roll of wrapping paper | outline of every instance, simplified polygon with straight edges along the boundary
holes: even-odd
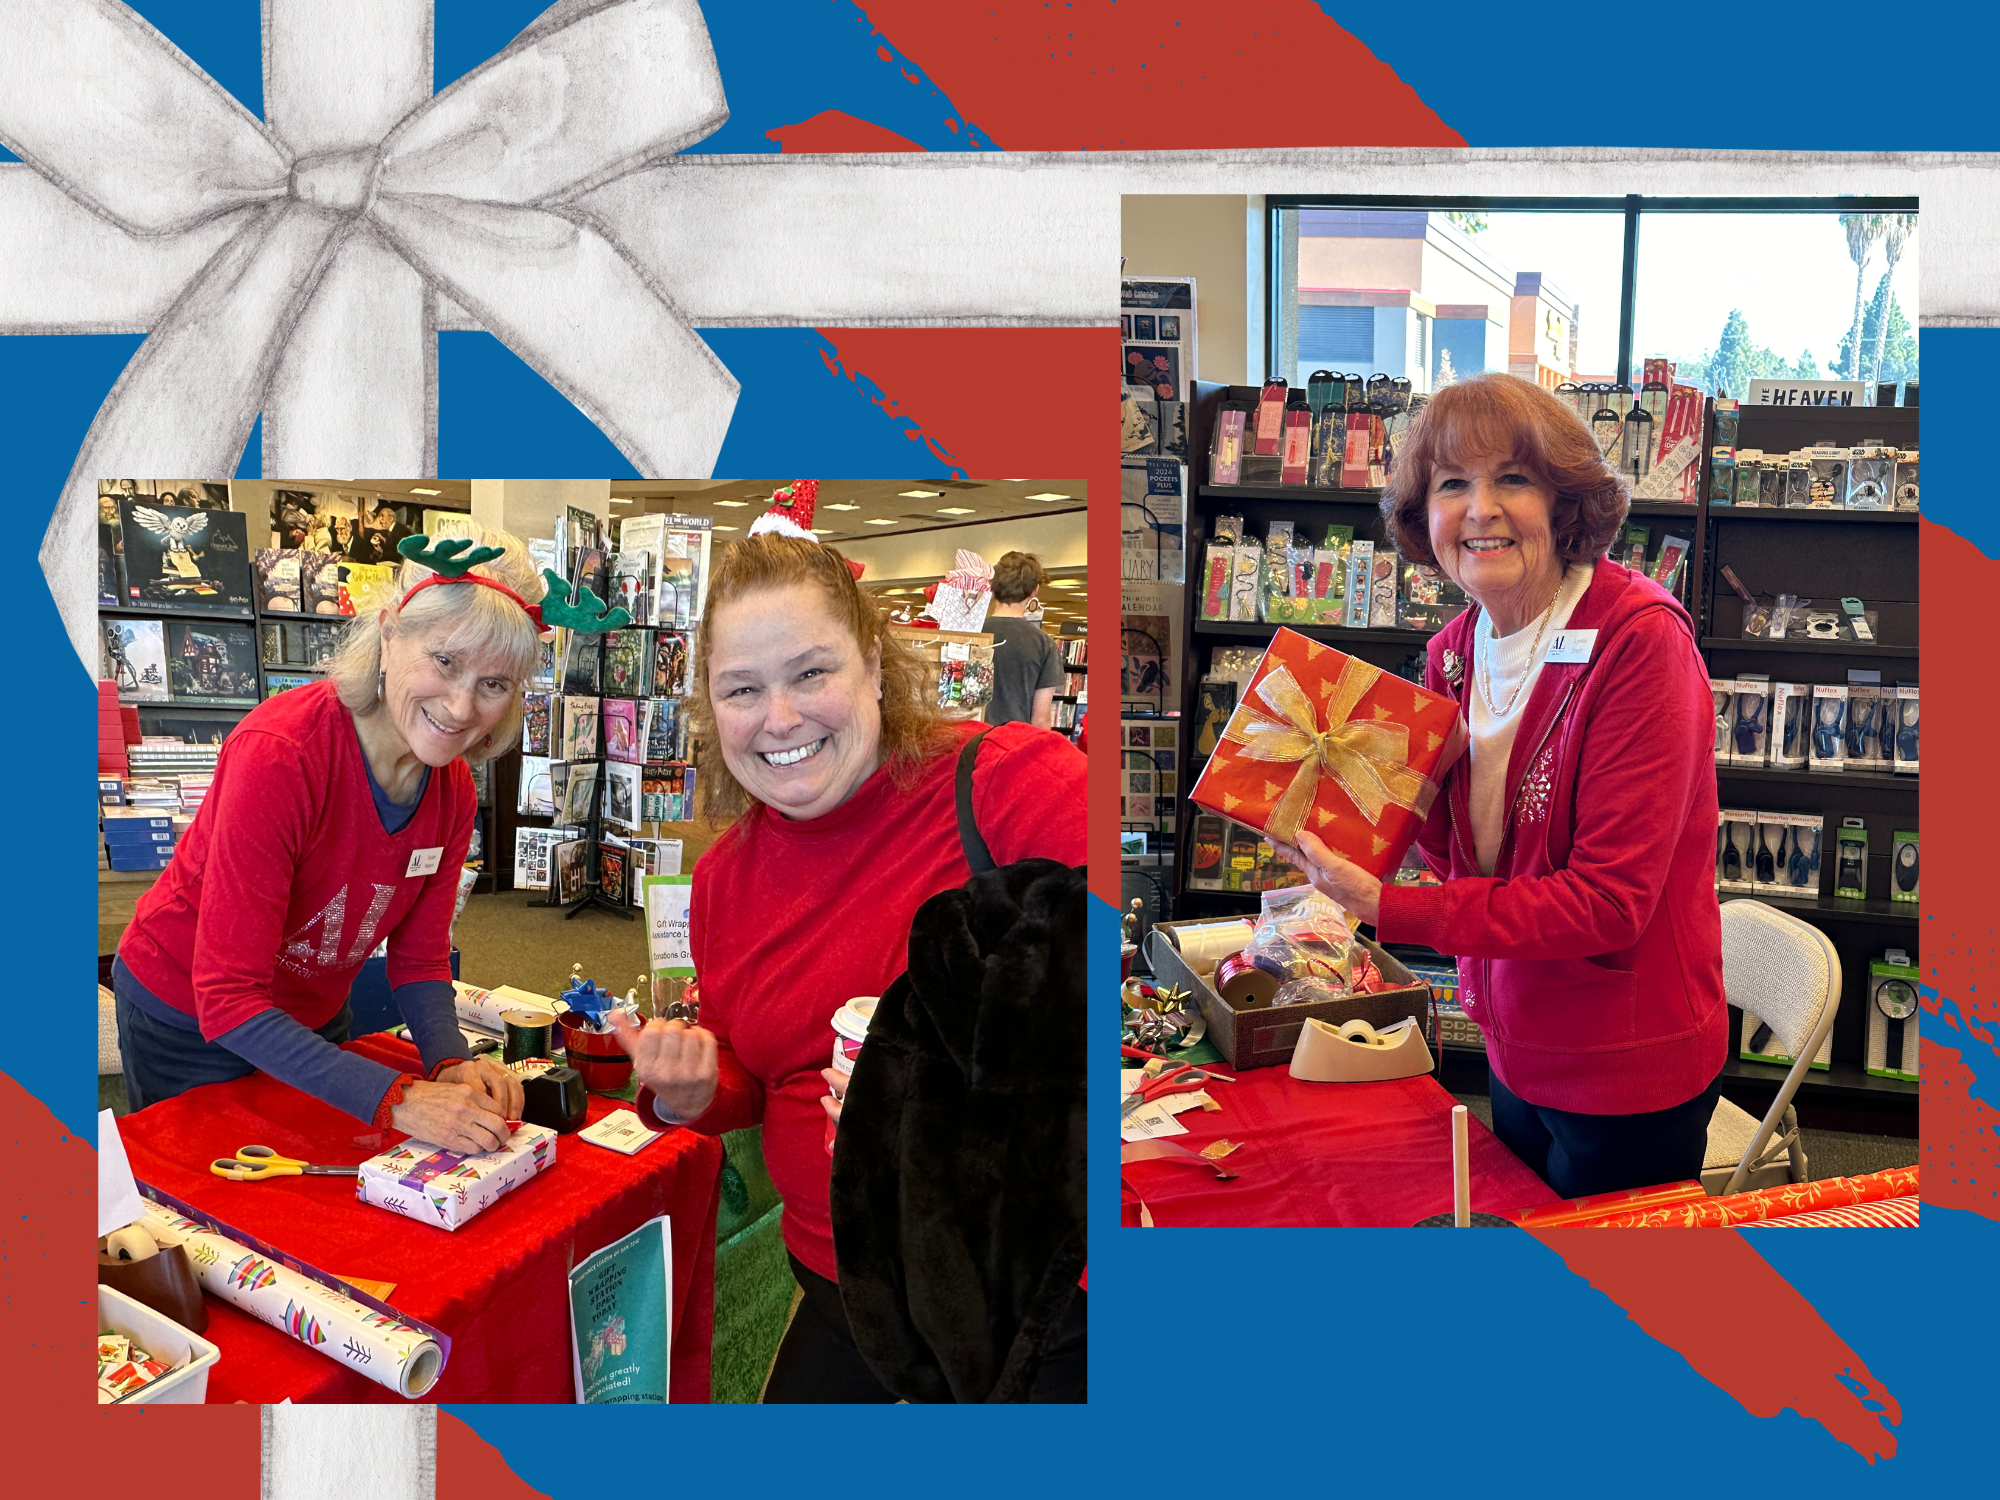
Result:
[[[1917,1194],[1919,1188],[1917,1167],[1889,1169],[1857,1178],[1833,1178],[1633,1211],[1586,1220],[1569,1227],[1724,1227],[1815,1210]]]
[[[1707,1198],[1708,1193],[1698,1180],[1601,1194],[1508,1212],[1502,1215],[1525,1228],[1542,1228],[1576,1224],[1605,1217]]]
[[[1164,928],[1190,969],[1201,976],[1211,973],[1222,959],[1243,950],[1251,940],[1252,926],[1248,920],[1235,919],[1210,923]]]
[[[205,1291],[407,1398],[420,1398],[435,1384],[449,1356],[450,1340],[438,1330],[405,1318],[393,1308],[141,1182],[149,1229],[163,1242],[182,1244]]]
[[[533,1009],[550,1012],[552,1025],[555,1008],[554,1000],[507,987],[485,990],[454,980],[455,1010],[457,1019],[493,1035],[504,1035],[503,1012]]]

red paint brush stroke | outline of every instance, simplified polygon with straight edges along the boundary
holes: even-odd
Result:
[[[909,420],[934,456],[976,478],[1081,476],[1088,485],[1090,554],[1094,569],[1087,604],[1091,636],[1104,643],[1119,639],[1119,601],[1117,588],[1119,466],[1116,442],[1118,389],[1116,379],[1094,377],[1116,368],[1120,338],[1116,329],[963,329],[931,330],[830,328],[818,331],[837,351],[829,367],[849,378],[864,377],[884,393],[877,402],[888,416]],[[1114,906],[1118,905],[1118,800],[1117,735],[1098,727],[1089,776],[1090,890]],[[1118,656],[1102,648],[1090,658],[1091,698],[1106,707],[1101,725],[1116,718]]]
[[[1932,821],[1924,840],[1926,886],[1918,965],[1924,982],[1953,1003],[1960,1018],[1954,1047],[1920,1042],[1924,1200],[2000,1220],[2000,1167],[1996,1112],[1968,1091],[1972,1073],[1962,1058],[1976,1047],[1991,1058],[2000,1009],[1995,1000],[1995,953],[2000,944],[1992,902],[1991,851],[2000,835],[2000,809],[1985,795],[1955,799],[1951,818]],[[1974,544],[1932,520],[1919,520],[1920,634],[1925,644],[1925,678],[1934,683],[1968,682],[1983,665],[1990,631],[1983,607],[2000,587],[2000,563],[1984,556]],[[1991,745],[2000,731],[2000,706],[1988,692],[1931,692],[1923,704],[1931,746]],[[1981,1074],[1991,1077],[1996,1065],[1982,1057]]]
[[[11,1358],[0,1362],[0,1412],[20,1430],[8,1449],[10,1490],[31,1495],[73,1495],[89,1474],[199,1475],[202,1492],[219,1500],[255,1500],[261,1491],[259,1409],[248,1405],[207,1408],[178,1405],[101,1408],[95,1404],[88,1351],[96,1332],[94,1259],[89,1249],[96,1237],[95,1142],[71,1134],[43,1103],[12,1078],[0,1073],[0,1128],[11,1149],[4,1189],[0,1187],[0,1297]]]
[[[1788,1408],[1815,1422],[1870,1463],[1896,1455],[1897,1440],[1863,1399],[1879,1402],[1892,1428],[1901,1422],[1900,1405],[1808,1302],[1735,1231],[1608,1233],[1560,1228],[1533,1232],[1575,1272],[1621,1307],[1651,1337],[1680,1353],[1697,1373],[1735,1398],[1752,1415],[1769,1418]],[[1745,1306],[1758,1308],[1758,1337],[1745,1339],[1742,1322],[1728,1310]],[[1865,1388],[1865,1399],[1842,1381],[1842,1375]]]
[[[1463,146],[1465,142],[1386,64],[1309,0],[1263,0],[1252,7],[1172,6],[1164,13],[1138,5],[949,6],[930,0],[862,0],[869,19],[960,111],[959,116],[1007,150],[1209,149],[1337,146]]]
[[[513,1472],[504,1456],[465,1422],[440,1409],[437,1426],[436,1500],[552,1500],[546,1493],[533,1488]]]
[[[767,130],[766,138],[779,142],[781,152],[844,153],[922,151],[923,147],[888,129],[837,110],[826,110],[802,122]]]

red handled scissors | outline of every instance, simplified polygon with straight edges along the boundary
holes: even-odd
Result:
[[[1152,1101],[1165,1096],[1200,1092],[1210,1081],[1235,1082],[1233,1078],[1190,1065],[1184,1064],[1164,1071],[1151,1078],[1142,1077],[1121,1106],[1121,1117]]]

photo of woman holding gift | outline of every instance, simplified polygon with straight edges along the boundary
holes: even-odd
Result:
[[[498,755],[517,739],[524,683],[536,660],[543,584],[516,537],[483,530],[477,540],[414,546],[398,575],[398,601],[352,623],[326,679],[265,700],[227,739],[201,810],[165,873],[139,901],[112,970],[126,1095],[137,1110],[198,1086],[265,1072],[372,1124],[472,1155],[503,1147],[522,1108],[521,1083],[490,1061],[470,1058],[455,1019],[448,936],[475,815],[471,760]],[[367,957],[386,940],[391,993],[424,1063],[421,1078],[340,1048],[349,1030],[348,991]]]
[[[1728,1042],[1714,868],[1717,818],[1712,701],[1689,614],[1669,592],[1605,556],[1627,515],[1627,488],[1568,405],[1532,383],[1491,373],[1444,387],[1416,417],[1396,455],[1381,507],[1402,557],[1441,568],[1474,605],[1429,641],[1426,686],[1459,702],[1471,743],[1432,804],[1418,844],[1442,885],[1388,885],[1303,829],[1288,854],[1315,885],[1388,942],[1423,943],[1458,957],[1462,1006],[1485,1034],[1495,1135],[1563,1198],[1698,1178]]]
[[[867,1011],[904,974],[919,909],[969,880],[955,801],[961,748],[979,732],[971,773],[972,815],[996,865],[1040,859],[1071,867],[1084,863],[1085,758],[1058,734],[1019,722],[986,730],[940,717],[933,674],[884,630],[884,618],[840,553],[812,538],[809,490],[781,497],[716,564],[696,640],[696,727],[706,752],[700,789],[707,817],[736,820],[695,866],[691,914],[691,953],[700,978],[700,1023],[658,1020],[621,1032],[634,1060],[641,1116],[715,1135],[762,1122],[764,1155],[783,1203],[783,1235],[803,1297],[780,1346],[763,1395],[766,1401],[888,1402],[897,1399],[863,1356],[843,1302],[830,1195],[833,1138],[848,1075],[827,1066],[837,1037],[851,1049],[866,1045]],[[1084,1295],[1079,1289],[1054,1311],[1057,1330],[1029,1399],[1083,1399]],[[929,1185],[942,1205],[962,1184]]]

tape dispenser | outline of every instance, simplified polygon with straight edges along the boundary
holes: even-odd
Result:
[[[1381,1081],[1428,1074],[1434,1066],[1419,1019],[1411,1017],[1379,1031],[1364,1020],[1354,1019],[1337,1026],[1309,1016],[1302,1026],[1290,1066],[1291,1077],[1305,1081]]]

